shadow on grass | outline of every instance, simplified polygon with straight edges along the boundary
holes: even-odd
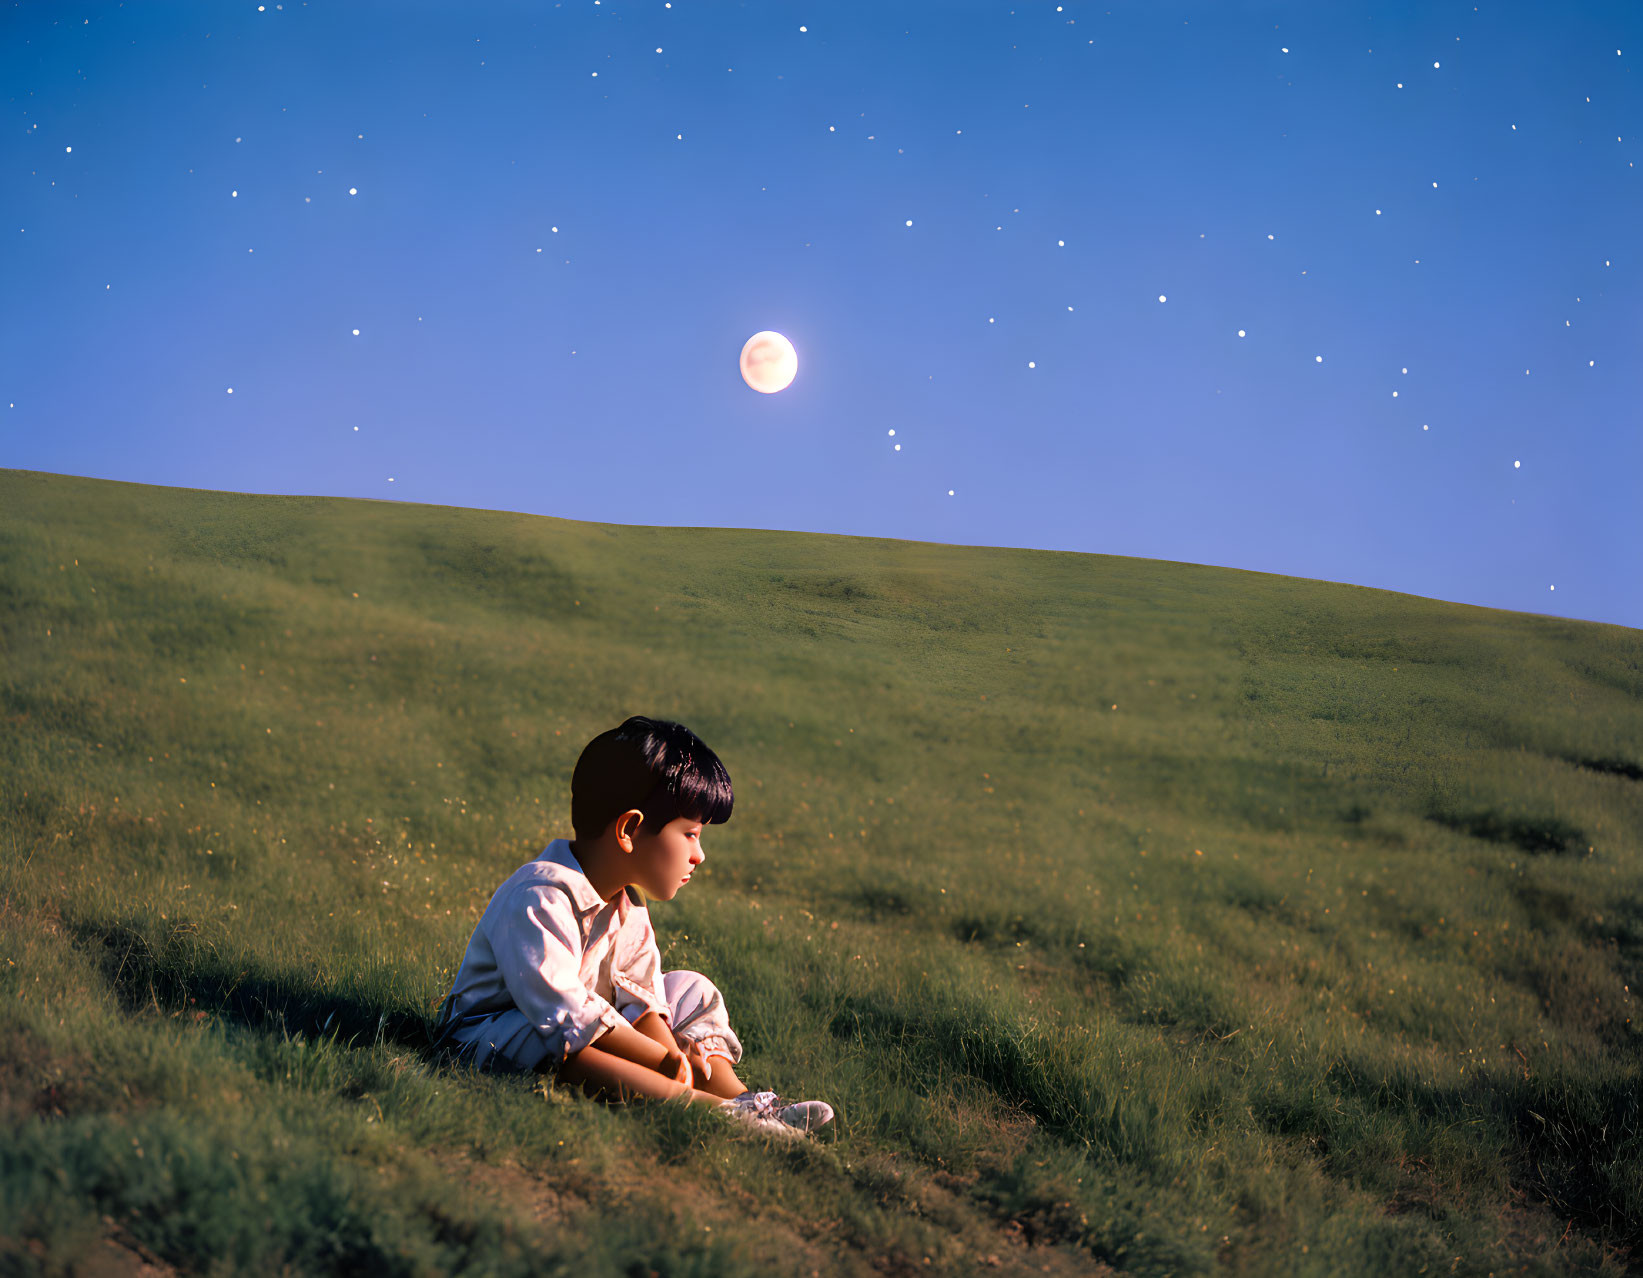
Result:
[[[844,903],[853,907],[874,922],[909,916],[915,912],[915,904],[906,894],[890,889],[866,887],[844,896]]]
[[[947,1007],[907,1003],[877,991],[836,998],[825,1010],[833,1037],[872,1045],[892,1074],[903,1068],[924,1079],[952,1070],[970,1077],[1074,1146],[1097,1147],[1116,1160],[1151,1166],[1169,1145],[1164,1108],[1141,1091],[1125,1089],[1119,1079],[1102,1076],[1077,1041],[1040,1033],[990,1004],[958,1003]]]
[[[314,984],[293,974],[260,970],[243,961],[224,962],[209,945],[196,943],[186,921],[180,921],[168,939],[157,942],[136,927],[119,921],[81,919],[68,924],[77,945],[95,959],[124,1009],[131,1013],[149,1007],[162,1011],[211,1011],[255,1028],[275,1028],[308,1036],[335,1034],[342,1043],[383,1041],[416,1051],[434,1060],[430,1018],[417,1008],[387,1005],[360,992]]]
[[[1563,760],[1581,768],[1622,777],[1635,781],[1643,781],[1643,768],[1635,763],[1617,758],[1591,758],[1574,755],[1562,755]]]
[[[1581,829],[1552,816],[1527,817],[1507,817],[1489,808],[1462,814],[1433,807],[1426,812],[1426,819],[1489,842],[1514,845],[1533,855],[1546,853],[1565,855],[1576,853],[1586,847]]]
[[[1407,1066],[1367,1057],[1361,1061],[1345,1060],[1329,1089],[1294,1087],[1261,1089],[1251,1096],[1251,1112],[1270,1132],[1307,1137],[1335,1175],[1351,1178],[1375,1114],[1406,1113],[1429,1131],[1479,1123],[1500,1144],[1510,1183],[1551,1206],[1562,1216],[1596,1229],[1606,1239],[1643,1256],[1643,1091],[1634,1072],[1628,1077],[1590,1077],[1566,1068],[1478,1072],[1452,1084],[1436,1084]]]
[[[1031,920],[1022,915],[995,914],[991,915],[967,914],[954,920],[951,926],[951,934],[957,941],[980,944],[989,948],[1001,948],[1018,942],[1040,939],[1039,931]]]
[[[1533,933],[1550,934],[1562,929],[1571,932],[1612,960],[1620,988],[1629,993],[1643,990],[1643,896],[1633,891],[1600,901],[1588,901],[1563,888],[1531,881],[1518,881],[1510,890],[1527,915],[1527,924]],[[1595,1016],[1589,1026],[1602,1039],[1628,1057],[1635,1052],[1638,1030],[1627,1020],[1608,1015]],[[1529,983],[1539,1000],[1548,1000],[1561,996],[1543,981]]]

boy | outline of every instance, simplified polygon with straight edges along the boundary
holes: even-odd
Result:
[[[733,1072],[743,1053],[717,988],[699,972],[663,971],[649,912],[636,887],[652,899],[671,900],[705,858],[699,840],[704,824],[728,821],[734,802],[729,775],[717,756],[682,724],[635,716],[593,739],[581,753],[572,776],[572,821],[576,840],[555,839],[538,859],[521,866],[497,889],[473,933],[435,1030],[435,1043],[482,1069],[550,1073],[600,1099],[682,1098],[719,1108],[776,1135],[803,1136],[833,1120],[833,1109],[822,1101],[788,1103],[772,1092],[751,1092]]]

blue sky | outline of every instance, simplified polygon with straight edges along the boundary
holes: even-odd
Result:
[[[5,15],[0,466],[196,488],[361,497],[521,511],[616,524],[765,528],[1180,560],[1369,586],[1483,606],[1643,626],[1643,293],[1640,276],[1643,8],[1635,4],[841,3],[615,0],[525,4],[236,3],[14,4]],[[792,340],[799,371],[786,391],[758,394],[738,374],[741,344],[764,329]]]

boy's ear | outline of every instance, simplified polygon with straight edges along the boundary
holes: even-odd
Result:
[[[623,850],[632,851],[632,844],[642,823],[643,813],[635,808],[623,813],[615,819],[615,835],[619,845],[627,845]]]

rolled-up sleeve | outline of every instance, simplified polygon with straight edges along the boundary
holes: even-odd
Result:
[[[671,1021],[670,1009],[663,989],[661,958],[648,910],[642,911],[632,942],[613,967],[612,982],[615,1008],[630,1022],[635,1022],[647,1011],[654,1011],[665,1020]]]
[[[608,1001],[587,989],[580,977],[580,936],[571,902],[564,893],[549,885],[531,884],[517,890],[501,915],[498,932],[492,939],[501,974],[513,1003],[548,1044],[548,1055],[561,1064],[567,1054],[584,1048],[600,1034],[624,1021]]]

